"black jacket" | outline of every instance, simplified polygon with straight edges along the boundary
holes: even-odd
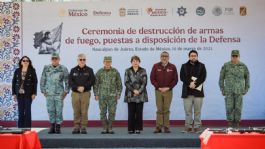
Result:
[[[95,81],[95,76],[92,68],[85,66],[82,68],[78,66],[72,68],[70,72],[69,79],[69,84],[73,92],[78,92],[77,90],[78,86],[83,86],[84,88],[84,92],[89,91],[90,91],[92,86],[94,85]]]
[[[28,68],[25,78],[24,82],[24,86],[23,87],[25,91],[24,98],[31,99],[32,94],[37,95],[37,83],[38,81],[35,69],[33,68]],[[22,82],[22,68],[17,68],[14,73],[13,79],[12,82],[12,95],[17,95],[15,96],[19,97],[23,95],[19,94],[19,90],[21,86]]]
[[[187,63],[183,64],[182,65],[180,73],[180,78],[183,83],[182,94],[182,98],[187,98],[188,95],[192,95],[196,97],[204,97],[204,93],[203,86],[201,91],[199,91],[195,89],[190,89],[189,86],[192,81],[191,76],[192,78],[192,76],[197,78],[195,85],[196,85],[196,88],[200,85],[206,80],[206,76],[207,74],[206,69],[204,64],[198,61],[193,65],[192,65],[189,60]]]

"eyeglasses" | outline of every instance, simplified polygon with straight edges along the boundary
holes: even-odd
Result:
[[[52,60],[58,60],[58,58],[56,57],[52,57]]]
[[[161,57],[165,57],[166,58],[170,56],[166,55],[161,55]]]
[[[79,61],[86,61],[86,59],[79,59]]]
[[[232,57],[238,57],[238,55],[232,55]]]
[[[197,57],[197,55],[190,55],[190,57]]]
[[[29,60],[22,60],[22,62],[29,62]]]

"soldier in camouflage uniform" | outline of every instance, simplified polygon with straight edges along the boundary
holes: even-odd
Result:
[[[52,64],[44,66],[44,67],[41,78],[40,84],[41,92],[43,93],[47,100],[47,105],[46,103],[48,114],[49,114],[49,118],[51,125],[49,133],[51,134],[54,133],[61,133],[61,132],[60,128],[63,121],[62,108],[63,110],[63,100],[69,91],[68,77],[69,75],[67,68],[64,66],[59,64],[60,59],[59,54],[53,52],[52,57]]]
[[[122,85],[121,78],[119,73],[115,68],[111,67],[112,63],[112,59],[110,56],[106,56],[105,58],[104,56],[104,68],[101,68],[96,74],[96,79],[94,87],[94,91],[95,99],[100,102],[99,103],[100,113],[100,118],[102,122],[103,127],[103,131],[100,133],[104,134],[108,133],[113,134],[114,132],[112,129],[112,123],[115,119],[117,101],[120,97],[122,90]],[[108,113],[108,118],[107,115],[107,111]]]
[[[222,68],[220,73],[219,84],[222,94],[226,97],[225,100],[226,112],[228,123],[228,127],[232,127],[239,128],[240,121],[241,119],[241,115],[243,100],[243,95],[245,95],[248,91],[250,86],[249,79],[249,72],[247,66],[239,60],[240,55],[238,50],[233,50],[231,54],[231,61],[224,64]]]

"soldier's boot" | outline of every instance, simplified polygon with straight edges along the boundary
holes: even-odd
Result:
[[[233,121],[228,121],[228,126],[229,128],[233,128],[234,126],[234,125]]]
[[[51,123],[50,129],[48,133],[51,134],[55,133],[55,123]]]
[[[112,121],[108,121],[108,133],[110,134],[114,134],[115,133],[112,128]]]
[[[61,134],[61,125],[60,124],[56,124],[55,131],[56,134]]]
[[[106,120],[102,120],[102,124],[103,130],[102,129],[101,134],[107,134],[108,133],[107,126],[107,121]]]
[[[234,121],[234,127],[235,129],[239,129],[240,127],[240,121]]]

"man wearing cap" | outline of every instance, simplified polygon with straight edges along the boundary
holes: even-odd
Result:
[[[40,84],[40,88],[42,93],[43,93],[47,100],[47,104],[46,104],[51,125],[50,129],[48,133],[50,134],[57,133],[61,133],[61,125],[63,121],[62,108],[63,110],[63,100],[69,91],[68,78],[69,74],[67,68],[59,63],[60,59],[59,54],[55,53],[53,53],[51,58],[52,64],[48,65],[45,65],[42,74]]]
[[[122,90],[122,84],[120,74],[117,69],[116,69],[111,66],[112,64],[112,57],[108,56],[104,56],[104,67],[98,70],[96,74],[96,79],[94,87],[94,91],[95,99],[100,102],[99,103],[100,113],[100,118],[102,122],[103,128],[102,132],[100,133],[104,134],[108,133],[113,134],[114,132],[112,129],[112,123],[115,119],[117,100],[120,98]],[[107,115],[108,112],[108,117]]]
[[[95,79],[94,73],[92,68],[86,66],[86,58],[85,54],[79,54],[77,60],[78,65],[75,67],[71,69],[69,79],[69,84],[72,90],[72,105],[74,113],[74,129],[71,133],[76,134],[82,133],[80,134],[86,134],[87,132],[86,130],[88,118],[88,111],[90,96],[90,91],[92,86],[94,85]]]
[[[228,123],[228,127],[240,128],[239,127],[239,123],[240,125],[242,107],[243,99],[243,95],[244,95],[248,92],[250,85],[249,77],[249,73],[248,69],[246,65],[240,61],[240,55],[238,50],[233,50],[231,54],[231,61],[224,64],[221,70],[220,74],[219,83],[220,89],[222,93],[225,97],[225,101],[226,113]]]
[[[153,67],[151,73],[151,82],[155,88],[156,104],[157,108],[156,127],[154,133],[160,133],[163,131],[161,130],[164,126],[164,132],[166,133],[170,133],[170,118],[169,120],[170,114],[170,106],[172,101],[173,91],[172,91],[178,81],[178,77],[177,70],[175,65],[169,62],[169,53],[165,51],[161,53],[160,58],[161,61],[153,65]]]

